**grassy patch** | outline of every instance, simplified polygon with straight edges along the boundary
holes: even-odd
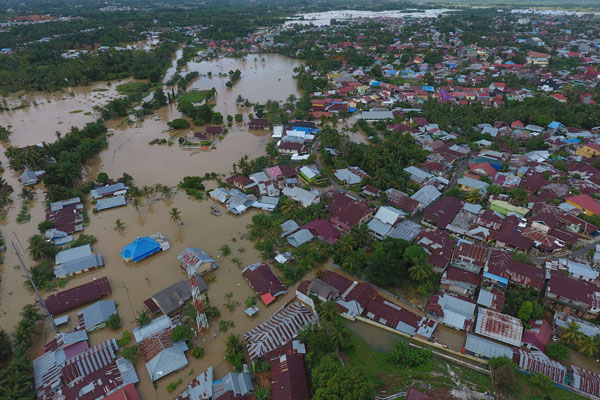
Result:
[[[579,400],[584,399],[584,397],[560,388],[553,386],[550,388],[544,388],[532,386],[528,376],[524,374],[516,372],[515,374],[516,380],[515,391],[512,393],[513,397],[524,400],[535,400],[543,398],[545,399],[560,400]]]
[[[147,91],[151,88],[151,84],[146,82],[129,82],[127,83],[121,84],[117,86],[117,92],[122,95],[135,97],[135,96]]]
[[[180,96],[178,100],[181,103],[199,103],[206,99],[207,95],[209,95],[209,91],[196,91],[198,92],[193,92]]]
[[[372,383],[382,391],[390,394],[395,393],[412,385],[427,387],[434,389],[442,388],[451,389],[456,388],[459,384],[478,392],[494,392],[490,379],[484,375],[446,362],[435,357],[430,361],[416,368],[409,368],[397,367],[390,362],[386,353],[377,352],[371,349],[367,343],[356,335],[352,334],[349,341],[353,346],[348,350],[344,351],[350,364],[362,371]]]
[[[70,113],[74,114],[83,112],[83,110],[72,110],[74,111],[70,111]]]
[[[104,88],[95,88],[97,89],[92,89],[91,92],[105,92],[109,90],[110,89]]]

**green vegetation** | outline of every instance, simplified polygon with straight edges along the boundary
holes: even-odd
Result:
[[[107,326],[116,331],[117,330],[121,327],[121,320],[117,312],[116,314],[111,315],[108,320],[107,322]]]
[[[203,357],[204,355],[204,348],[199,346],[197,346],[191,351],[191,355],[195,358],[198,359]]]
[[[432,357],[432,353],[430,349],[411,347],[407,341],[402,340],[394,344],[390,354],[391,361],[397,365],[410,368],[416,368],[428,362]]]
[[[230,88],[240,79],[241,75],[241,71],[238,69],[234,70],[236,71],[229,71],[229,74],[230,78],[226,83],[226,87]]]
[[[236,371],[241,371],[243,366],[244,360],[244,341],[239,335],[231,334],[226,338],[226,353],[225,358],[229,363],[233,365]]]
[[[123,357],[131,362],[135,365],[139,352],[139,348],[138,345],[129,345],[131,346],[124,347],[121,354]]]
[[[169,392],[173,391],[174,389],[182,383],[182,378],[177,379],[179,380],[170,383],[166,386],[166,390]]]
[[[568,348],[560,343],[550,341],[546,347],[546,354],[552,359],[560,361],[567,361],[569,357]]]
[[[151,88],[151,84],[145,82],[141,82],[133,81],[127,83],[121,84],[116,87],[117,92],[121,95],[125,96],[134,97],[141,97],[145,93]]]
[[[120,347],[124,347],[130,342],[132,335],[129,330],[126,330],[122,332],[120,337],[121,338],[117,339],[117,343],[119,346]]]
[[[168,126],[172,129],[177,130],[186,129],[190,127],[190,122],[182,118],[179,118],[174,120],[167,123]]]
[[[179,325],[174,328],[171,334],[171,340],[174,342],[178,342],[190,340],[193,338],[194,334],[192,330],[188,324],[184,323]]]
[[[0,329],[0,398],[5,399],[34,399],[36,398],[32,367],[31,363],[28,358],[29,349],[32,344],[35,335],[39,334],[38,325],[43,318],[34,305],[26,305],[20,313],[21,318],[12,336],[12,344],[7,334]]]

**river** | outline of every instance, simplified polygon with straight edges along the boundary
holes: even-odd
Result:
[[[307,25],[312,24],[316,26],[323,26],[330,25],[332,18],[338,21],[345,20],[368,18],[436,18],[441,15],[453,11],[449,9],[429,9],[420,11],[410,10],[397,10],[377,11],[355,10],[340,10],[300,14],[289,19],[284,23],[284,27],[295,25]]]

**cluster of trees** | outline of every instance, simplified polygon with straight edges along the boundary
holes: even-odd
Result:
[[[163,42],[158,46],[150,51],[138,50],[125,50],[121,51],[111,50],[94,55],[85,53],[74,59],[64,59],[59,54],[49,50],[36,52],[33,48],[27,47],[23,54],[12,56],[0,56],[0,91],[7,92],[14,92],[20,90],[34,90],[51,91],[70,86],[86,85],[97,81],[121,79],[131,77],[138,79],[148,79],[152,82],[158,82],[170,64],[171,56],[177,47],[176,43],[168,42]]]
[[[226,87],[231,88],[241,77],[241,71],[238,69],[234,70],[236,71],[229,71],[229,74],[230,78],[226,83]]]
[[[526,124],[533,124],[545,127],[554,120],[559,121],[567,126],[575,126],[588,129],[600,125],[600,113],[596,112],[594,106],[575,102],[562,103],[548,97],[537,96],[520,102],[514,101],[505,101],[505,107],[499,108],[485,108],[479,104],[464,106],[455,106],[447,103],[443,104],[436,101],[428,101],[423,108],[423,115],[430,121],[434,121],[439,124],[442,129],[451,130],[463,127],[471,127],[481,123],[492,123],[496,121],[503,121],[510,122],[519,120]]]
[[[81,179],[82,169],[85,163],[98,154],[107,146],[106,135],[107,129],[102,120],[86,124],[82,129],[74,127],[63,137],[60,133],[57,133],[58,140],[50,144],[44,143],[42,147],[36,146],[31,146],[24,148],[9,147],[5,152],[11,168],[18,171],[27,167],[31,169],[44,169],[46,172],[43,179],[47,189],[46,198],[50,202],[72,197],[82,196],[89,191],[88,187],[75,188],[75,183]]]
[[[324,164],[329,167],[340,168],[348,166],[358,166],[370,175],[369,182],[378,187],[385,188],[393,187],[404,191],[410,184],[409,175],[404,171],[405,167],[424,162],[428,152],[422,149],[410,135],[404,135],[400,132],[396,133],[385,130],[382,139],[378,136],[374,136],[369,144],[351,142],[346,138],[342,137],[336,130],[325,128],[323,134],[323,147],[336,147],[341,154],[334,157],[323,150],[322,157]]]
[[[302,331],[298,337],[307,345],[307,354],[305,358],[312,398],[321,400],[330,399],[372,399],[374,395],[374,387],[360,371],[351,365],[344,366],[341,361],[340,350],[348,349],[350,333],[340,315],[335,303],[330,301],[321,304],[317,309],[320,322],[319,326],[311,325]]]
[[[43,317],[38,311],[34,305],[26,305],[20,314],[21,318],[11,338],[5,331],[0,330],[0,398],[5,399],[36,399],[32,365],[28,357],[28,352],[35,336],[38,332],[38,323]]]
[[[202,125],[210,122],[213,123],[218,124],[223,122],[223,116],[218,112],[214,112],[212,109],[213,105],[207,103],[216,95],[216,88],[211,88],[213,89],[197,92],[189,93],[179,97],[177,107],[179,111],[190,118],[192,118],[195,125]],[[201,103],[204,102],[204,104],[198,106],[197,104]]]
[[[581,331],[581,328],[576,321],[571,321],[562,330],[560,338],[560,343],[565,345],[574,350],[588,357],[597,357],[600,346],[600,335],[595,337],[587,336]]]

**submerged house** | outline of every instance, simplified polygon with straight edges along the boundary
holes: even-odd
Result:
[[[83,330],[90,332],[103,328],[112,315],[117,314],[116,306],[114,300],[101,300],[87,307],[78,313],[79,330]]]
[[[182,269],[188,272],[188,274],[201,275],[217,268],[218,267],[215,261],[209,255],[199,248],[186,248],[178,257],[178,259],[181,264]]]
[[[55,260],[54,275],[58,278],[62,278],[70,276],[100,267],[104,265],[103,260],[101,255],[93,253],[90,244],[85,245],[61,251],[55,255]]]
[[[271,304],[277,297],[286,293],[287,289],[281,281],[272,271],[266,263],[257,263],[248,266],[242,270],[242,274],[248,282],[260,297],[265,306]]]
[[[139,237],[127,246],[123,248],[121,255],[125,261],[132,261],[137,262],[159,251],[167,249],[171,247],[165,237],[160,232],[152,235],[144,237]]]

